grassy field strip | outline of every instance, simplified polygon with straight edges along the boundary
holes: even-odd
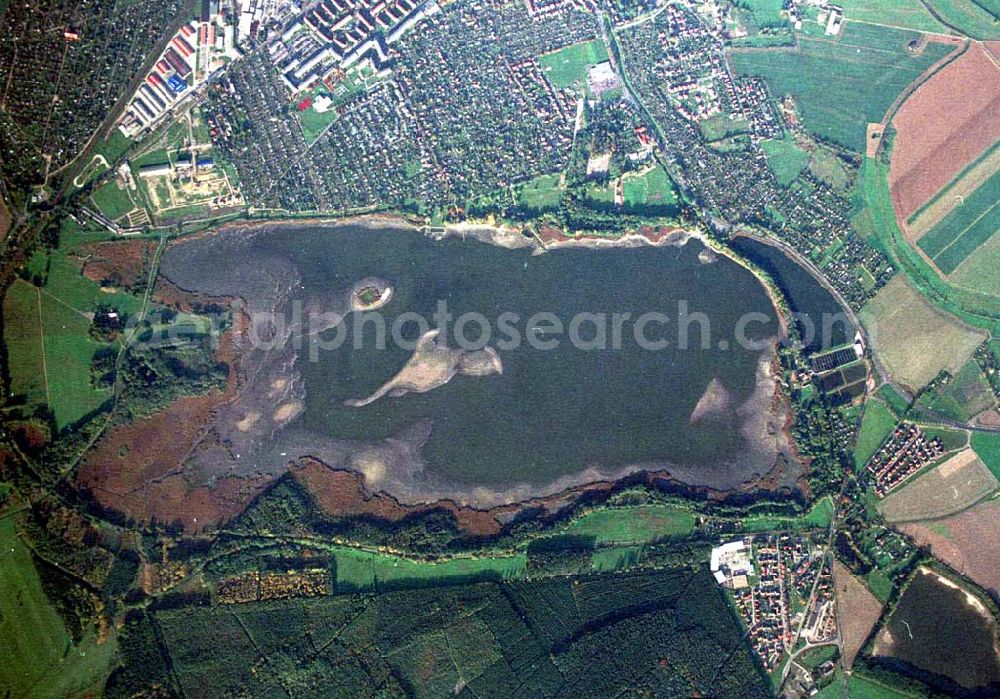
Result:
[[[959,173],[954,179],[909,217],[907,229],[914,240],[919,239],[939,223],[955,209],[956,200],[960,197],[964,202],[998,171],[1000,171],[1000,141],[998,141],[983,154]]]
[[[936,258],[995,207],[1000,196],[1000,169],[994,173],[965,200],[962,205],[955,208],[919,240],[918,245],[930,258]]]
[[[897,419],[884,402],[877,399],[871,399],[865,404],[864,411],[855,449],[855,467],[858,472],[862,471],[870,460],[893,431],[897,423]]]
[[[586,80],[590,66],[609,60],[606,47],[601,39],[594,39],[565,47],[539,57],[539,62],[543,70],[552,84],[560,88],[568,88]]]
[[[4,638],[3,660],[0,664],[0,686],[11,692],[11,696],[30,696],[33,687],[66,653],[70,646],[70,640],[61,620],[45,595],[29,551],[17,535],[13,518],[0,519],[0,628],[0,637]]]
[[[848,20],[891,26],[897,26],[921,32],[948,33],[948,29],[934,18],[921,3],[920,0],[842,0],[841,4]]]
[[[338,546],[334,551],[336,559],[336,583],[338,591],[377,591],[402,587],[418,587],[422,584],[433,585],[488,580],[502,580],[524,577],[527,564],[527,555],[522,553],[504,557],[464,558],[432,563],[413,560],[397,556]]]
[[[969,226],[962,231],[934,260],[943,273],[950,274],[956,270],[958,266],[983,245],[1000,229],[1000,201],[994,204]]]

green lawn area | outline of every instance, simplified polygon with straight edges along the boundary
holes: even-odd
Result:
[[[925,426],[923,429],[929,439],[940,438],[946,451],[954,451],[966,448],[969,441],[968,432],[941,426]]]
[[[881,24],[887,24],[920,31],[947,33],[947,28],[936,20],[927,10],[919,0],[843,0],[840,4],[843,7],[846,19]]]
[[[871,25],[848,23],[837,39],[799,37],[799,48],[751,52],[734,52],[731,57],[734,68],[739,74],[764,76],[775,96],[794,95],[805,126],[810,132],[861,153],[865,151],[867,123],[880,121],[897,96],[932,64],[946,55],[953,47],[930,43],[920,55],[912,55],[906,45],[920,35],[913,32]]]
[[[518,578],[525,574],[527,563],[527,554],[518,554],[506,557],[492,557],[457,559],[436,563],[422,562],[390,555],[344,547],[335,549],[336,565],[336,583],[338,591],[367,591],[411,587],[464,583],[481,580],[494,580]]]
[[[93,192],[92,197],[94,204],[104,216],[111,220],[115,221],[129,212],[135,207],[127,191],[119,187],[117,183],[112,180]]]
[[[867,402],[858,435],[855,451],[855,464],[856,470],[861,471],[883,443],[887,439],[898,422],[896,417],[882,401],[877,399],[872,399]]]
[[[0,518],[0,636],[3,640],[2,654],[3,660],[0,664],[0,686],[13,696],[23,697],[32,695],[32,688],[50,672],[70,650],[71,641],[60,618],[51,605],[43,590],[29,551],[17,535],[12,517]]]
[[[10,391],[17,396],[23,396],[27,404],[36,404],[45,402],[46,396],[38,296],[36,288],[22,280],[17,280],[8,291],[3,303],[4,334],[11,382]]]
[[[597,572],[608,572],[625,569],[637,565],[641,557],[642,546],[626,546],[598,549],[593,552],[591,558],[591,569]]]
[[[605,186],[591,185],[587,187],[585,198],[590,202],[600,208],[604,208],[613,207],[615,199],[614,194],[614,190],[612,186]]]
[[[683,507],[668,505],[645,505],[632,507],[598,509],[585,514],[571,524],[563,533],[583,537],[594,537],[597,544],[631,544],[652,542],[660,539],[682,537],[693,533],[695,525],[695,513]]]
[[[749,10],[753,17],[756,24],[760,27],[771,27],[780,26],[787,23],[787,19],[781,15],[781,11],[784,5],[784,0],[735,0],[735,5],[742,8]]]
[[[996,477],[1000,478],[1000,434],[983,432],[972,432],[971,445],[973,449],[983,462]]]
[[[887,601],[891,595],[893,590],[893,585],[890,579],[884,573],[879,570],[873,570],[867,575],[866,580],[869,589],[876,598],[883,603]]]
[[[543,211],[557,208],[564,192],[560,184],[562,175],[558,174],[542,175],[517,186],[516,197],[518,205],[523,208],[535,211]]]
[[[838,653],[837,647],[833,646],[826,646],[800,654],[797,659],[797,663],[810,670],[836,657]]]
[[[914,696],[867,679],[855,673],[849,679],[848,689],[851,699],[906,699]]]
[[[624,209],[628,212],[661,212],[665,214],[673,211],[677,205],[678,199],[673,184],[665,170],[659,165],[638,177],[626,177],[623,182]]]
[[[742,519],[743,531],[752,533],[772,531],[828,528],[833,516],[833,503],[829,495],[816,503],[807,514],[796,517],[785,517],[766,515],[746,517]]]
[[[98,144],[94,150],[93,155],[103,155],[111,166],[119,158],[125,155],[133,142],[123,135],[119,129],[115,128],[106,140]]]
[[[809,162],[809,154],[799,148],[790,136],[780,140],[765,140],[761,145],[770,167],[781,186],[787,186],[796,179]]]
[[[713,142],[718,141],[730,136],[749,133],[749,122],[743,117],[732,118],[727,114],[718,114],[699,122],[699,128],[704,139],[709,142]]]
[[[902,394],[890,384],[885,384],[876,391],[876,395],[884,401],[897,417],[901,417],[910,408],[910,400]]]
[[[607,51],[602,39],[595,39],[565,47],[557,51],[540,56],[539,61],[543,70],[552,84],[560,88],[567,88],[579,83],[585,83],[588,71],[591,66],[608,60]]]
[[[336,119],[337,115],[336,110],[332,108],[325,112],[319,113],[312,105],[304,111],[299,112],[299,116],[304,139],[307,143],[311,143]]]

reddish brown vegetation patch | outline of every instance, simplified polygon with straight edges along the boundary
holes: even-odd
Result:
[[[346,517],[364,515],[370,515],[391,521],[396,521],[408,515],[439,509],[450,511],[455,515],[459,528],[469,534],[487,536],[498,534],[502,526],[496,518],[497,510],[483,511],[457,505],[449,501],[425,505],[403,505],[390,496],[380,493],[372,495],[365,490],[363,476],[352,471],[335,470],[316,460],[306,460],[292,467],[293,476],[311,493],[319,507],[329,515]]]
[[[83,275],[97,283],[127,288],[133,288],[145,280],[146,262],[156,245],[152,241],[137,239],[96,243],[90,243],[80,246],[77,254],[84,262],[82,269]]]
[[[838,561],[834,559],[833,572],[839,624],[841,629],[843,644],[842,652],[845,668],[850,669],[856,657],[881,615],[882,605],[859,579],[853,576],[847,568]]]
[[[919,545],[929,545],[934,556],[942,560],[954,569],[995,594],[1000,594],[1000,503],[990,499],[954,516],[933,522],[905,524],[900,527],[904,533],[914,538]]]
[[[895,116],[893,123],[897,130],[890,169],[890,187],[897,216],[903,221],[952,180],[960,171],[1000,138],[1000,69],[980,45],[972,44],[964,55],[943,69],[913,93]]]
[[[193,532],[227,521],[240,512],[263,490],[274,477],[262,475],[249,478],[226,477],[217,479],[212,487],[190,483],[182,467],[190,452],[202,438],[211,439],[205,432],[214,410],[227,401],[235,391],[235,371],[231,370],[229,385],[225,392],[177,399],[162,411],[140,421],[112,429],[86,458],[77,476],[78,485],[89,490],[100,504],[137,521],[181,524],[187,532]],[[234,366],[232,335],[226,335],[216,356]]]

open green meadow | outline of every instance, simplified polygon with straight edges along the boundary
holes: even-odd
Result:
[[[847,19],[861,22],[890,25],[925,32],[948,33],[948,29],[934,18],[919,0],[841,0],[840,4]]]
[[[80,262],[72,256],[72,249],[61,249],[38,253],[28,266],[46,271],[45,282],[40,289],[21,281],[13,285],[4,301],[5,327],[13,392],[25,396],[29,405],[45,403],[48,396],[57,429],[63,429],[104,405],[111,396],[110,390],[95,388],[91,382],[91,362],[96,352],[111,345],[90,338],[92,314],[103,304],[127,314],[138,311],[142,301],[131,295],[119,292],[106,292],[96,283],[82,276]]]
[[[846,695],[846,689],[844,684],[843,671],[839,664],[835,671],[834,677],[832,681],[817,692],[812,699],[845,699]]]
[[[885,384],[876,391],[876,395],[883,400],[892,412],[898,417],[902,417],[907,411],[911,404],[910,400],[890,384]]]
[[[564,192],[561,186],[561,174],[552,174],[550,175],[543,175],[530,180],[518,186],[516,190],[516,199],[519,206],[534,211],[543,211],[557,208]]]
[[[945,56],[954,47],[931,43],[920,54],[915,56],[907,48],[908,43],[919,37],[918,33],[872,25],[847,23],[839,39],[800,37],[798,48],[751,52],[734,52],[731,57],[734,68],[739,74],[764,76],[775,96],[793,95],[800,110],[805,127],[819,137],[831,140],[860,153],[865,151],[867,123],[881,121],[896,98],[931,65]]]
[[[735,0],[734,4],[738,7],[745,9],[749,11],[758,27],[773,27],[780,26],[787,23],[788,19],[780,14],[784,6],[784,0]]]
[[[824,529],[829,527],[833,516],[834,510],[832,499],[828,496],[817,502],[808,513],[797,517],[787,517],[767,515],[753,515],[741,519],[742,531],[750,533],[758,533],[770,531],[815,529]]]
[[[931,258],[944,274],[951,274],[964,261],[991,238],[1000,228],[1000,170],[977,189],[962,205],[957,207],[917,242],[918,246]],[[1000,283],[993,274],[990,280],[998,293],[1000,291]]]
[[[371,591],[381,591],[403,587],[415,587],[487,581],[507,580],[524,576],[527,564],[526,553],[503,557],[461,558],[435,563],[425,562],[384,554],[344,547],[335,549],[336,565],[336,585],[338,592]]]
[[[1000,479],[1000,434],[984,432],[972,432],[971,445],[973,449],[994,476]]]
[[[889,436],[897,423],[897,418],[881,400],[871,399],[866,403],[854,453],[855,457],[855,467],[859,472],[863,469]]]
[[[809,162],[810,158],[809,154],[799,148],[791,137],[786,136],[784,139],[763,141],[761,145],[770,167],[781,186],[787,186],[796,179]]]
[[[103,215],[110,220],[115,221],[136,208],[128,192],[120,187],[115,180],[111,180],[93,192],[92,197],[94,204]]]
[[[23,280],[17,280],[8,290],[3,305],[4,333],[11,384],[10,389],[15,396],[22,396],[28,404],[45,403],[47,396],[41,336],[40,305],[37,289]]]
[[[563,533],[583,537],[594,537],[596,544],[628,544],[654,542],[660,539],[682,537],[693,533],[695,526],[695,517],[692,511],[681,506],[661,505],[646,505],[634,507],[601,509],[588,512],[572,523]]]
[[[932,395],[923,403],[942,417],[964,423],[970,421],[973,417],[994,406],[995,400],[992,390],[986,380],[978,363],[971,359],[943,389]]]
[[[848,687],[849,692],[851,699],[912,699],[916,696],[924,696],[922,695],[912,695],[865,678],[855,673],[850,677]]]
[[[0,692],[13,697],[31,697],[33,688],[65,657],[72,644],[62,621],[51,605],[43,590],[29,550],[17,535],[12,517],[0,518],[0,636],[4,641],[0,671]]]
[[[638,177],[626,177],[623,182],[624,207],[627,211],[640,213],[661,211],[665,213],[672,211],[676,207],[678,200],[677,195],[672,182],[666,172],[661,166],[657,166]]]
[[[595,39],[565,47],[557,51],[543,55],[538,60],[551,83],[560,88],[567,88],[577,84],[585,83],[589,68],[594,65],[609,60],[606,48],[602,40]]]

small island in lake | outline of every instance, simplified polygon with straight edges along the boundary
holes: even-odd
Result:
[[[350,304],[351,310],[356,312],[377,310],[385,306],[391,299],[393,292],[392,286],[384,280],[370,276],[360,281],[352,288],[350,296]]]

